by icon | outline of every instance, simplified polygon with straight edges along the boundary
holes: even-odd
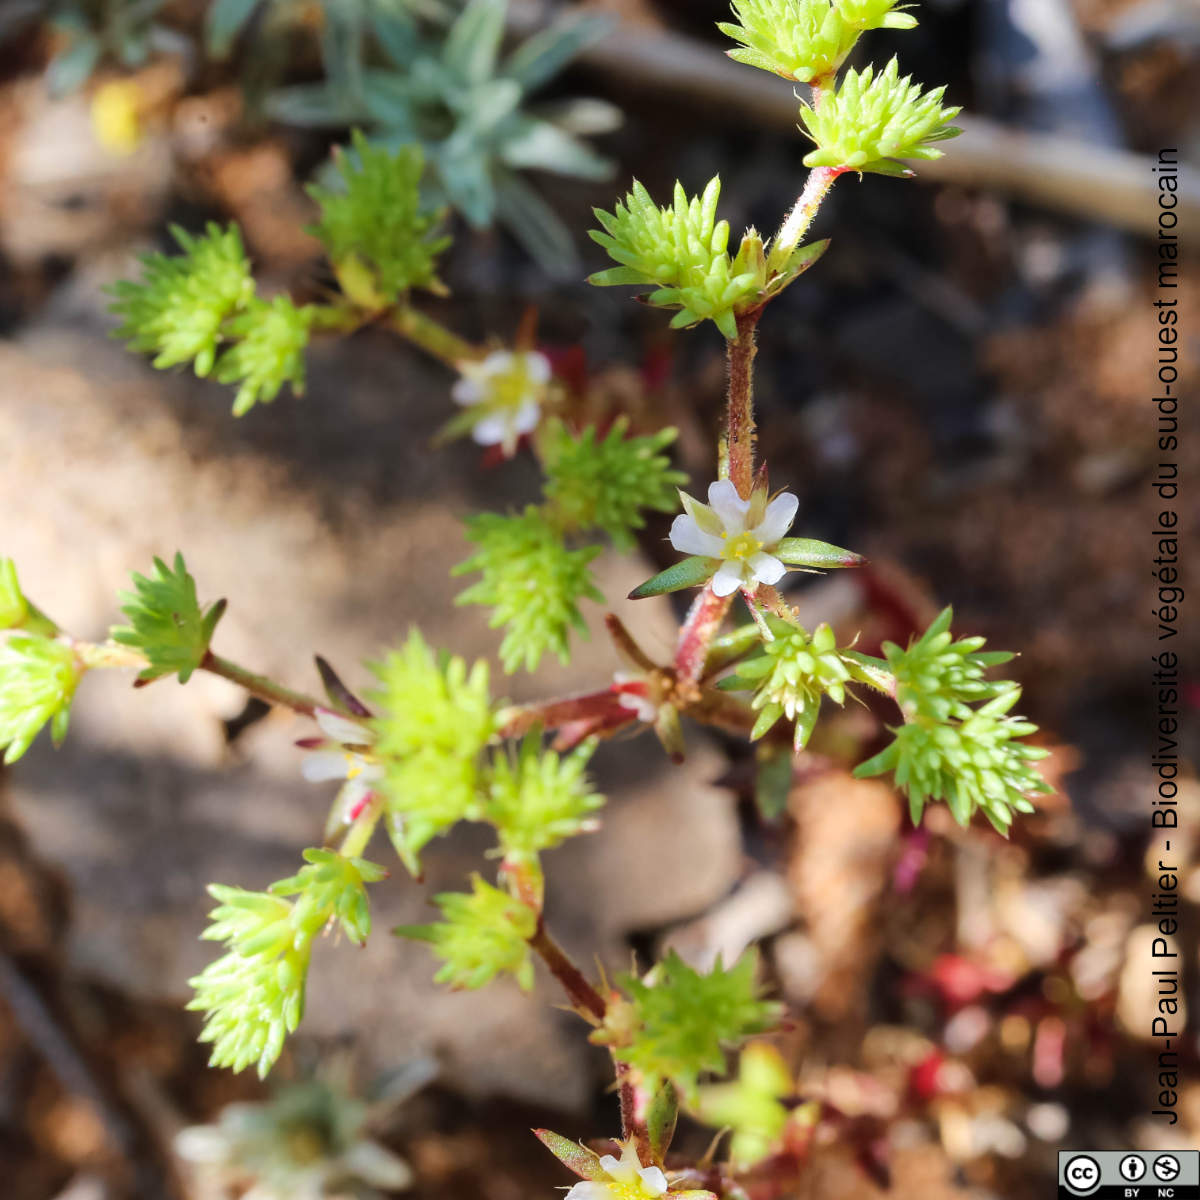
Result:
[[[1128,1154],[1119,1161],[1119,1172],[1122,1178],[1129,1182],[1137,1182],[1145,1176],[1147,1169],[1145,1160],[1137,1154]]]

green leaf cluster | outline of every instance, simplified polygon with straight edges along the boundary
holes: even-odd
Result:
[[[529,941],[536,931],[537,914],[524,902],[489,884],[476,874],[472,876],[472,893],[441,893],[434,898],[445,919],[432,924],[400,926],[394,932],[398,935],[428,942],[443,963],[434,979],[457,989],[477,989],[483,987],[500,973],[512,973],[523,990],[531,990],[534,978]]]
[[[539,731],[528,734],[513,760],[500,752],[493,757],[490,793],[484,817],[496,827],[506,863],[531,862],[539,853],[597,826],[591,815],[605,804],[605,796],[593,791],[585,770],[595,749],[595,741],[585,742],[565,756],[542,749]]]
[[[305,851],[308,867],[264,893],[215,884],[207,889],[218,902],[202,938],[223,942],[228,952],[188,982],[196,993],[187,1008],[205,1013],[205,1024],[199,1039],[214,1045],[209,1065],[230,1067],[237,1072],[256,1062],[259,1076],[264,1077],[278,1057],[287,1034],[295,1031],[303,1015],[307,972],[314,939],[332,917],[336,917],[352,940],[359,942],[369,928],[364,885],[384,877],[383,869],[360,858],[344,858],[329,850]],[[283,899],[279,892],[300,895],[294,903]]]
[[[423,210],[420,189],[425,160],[419,145],[402,146],[393,150],[370,144],[360,129],[352,132],[352,151],[338,155],[339,188],[310,185],[307,191],[320,207],[320,219],[311,229],[323,244],[349,298],[369,308],[386,308],[411,288],[444,291],[436,274],[436,259],[450,244],[451,238],[437,233],[443,216]],[[368,279],[359,279],[365,269]]]
[[[734,0],[732,7],[738,23],[718,22],[718,29],[741,45],[725,52],[736,61],[771,72],[801,83],[808,83],[836,72],[858,39],[859,31],[844,20],[837,5],[829,0]]]
[[[1048,751],[1019,741],[1038,730],[1034,724],[1008,714],[1020,698],[1021,688],[1014,682],[984,680],[985,669],[1009,661],[1013,655],[1002,652],[980,652],[983,638],[953,639],[950,629],[953,611],[947,607],[924,634],[904,651],[891,642],[884,645],[888,666],[895,680],[895,697],[906,719],[887,748],[854,770],[857,777],[871,777],[893,771],[896,784],[908,795],[913,823],[919,823],[927,801],[945,801],[957,822],[965,827],[977,810],[982,812],[999,832],[1007,834],[1014,812],[1034,812],[1029,796],[1051,790],[1032,764],[1047,756]],[[970,705],[985,700],[979,708]]]
[[[386,770],[379,786],[385,797],[387,827],[398,854],[412,874],[420,874],[419,853],[429,841],[463,819],[477,819],[482,811],[481,753],[496,730],[485,662],[479,661],[469,671],[463,658],[436,655],[415,629],[403,646],[372,667],[380,685],[371,696],[378,715],[369,722],[376,735],[374,749]]]
[[[596,15],[570,14],[502,56],[508,0],[470,0],[447,29],[427,29],[393,5],[373,4],[367,16],[379,54],[367,57],[360,32],[345,38],[349,54],[324,54],[328,79],[282,89],[269,98],[271,115],[286,123],[328,127],[363,126],[379,146],[416,145],[423,149],[428,169],[424,186],[433,202],[451,204],[475,229],[501,222],[543,266],[558,273],[576,265],[571,233],[524,177],[529,169],[586,179],[608,178],[612,165],[588,145],[587,136],[614,129],[620,115],[611,106],[596,100],[559,101],[532,109],[527,98],[553,78],[577,53],[609,29],[609,21]]]
[[[255,286],[237,226],[232,224],[224,231],[215,223],[208,223],[204,236],[195,236],[176,225],[170,229],[183,254],[177,255],[149,254],[142,257],[142,281],[117,281],[110,290],[116,298],[110,309],[124,321],[113,335],[126,341],[131,350],[155,355],[153,365],[160,369],[192,361],[196,374],[202,377],[211,373],[225,335],[225,321],[247,307],[254,295]]]
[[[320,924],[324,924],[330,915],[337,919],[350,941],[356,945],[363,945],[370,932],[370,913],[365,884],[379,881],[387,875],[383,868],[360,857],[346,857],[331,849],[315,848],[302,852],[307,865],[294,876],[274,883],[269,890],[272,894],[283,896],[300,895],[296,905],[296,920],[298,927],[307,928],[315,918],[313,914],[321,914]]]
[[[982,652],[986,639],[979,637],[954,639],[950,631],[954,611],[947,606],[917,642],[903,649],[894,643],[884,642],[883,649],[889,668],[895,680],[895,700],[908,720],[923,716],[940,722],[953,718],[964,719],[970,715],[970,705],[991,699],[1012,688],[1012,682],[986,680],[983,675],[989,668],[1007,663],[1015,657],[1011,652]]]
[[[120,280],[108,290],[115,298],[110,310],[123,320],[113,335],[126,341],[131,350],[155,355],[152,365],[161,369],[191,361],[198,376],[214,375],[219,382],[240,384],[232,411],[241,417],[258,402],[271,402],[286,382],[298,396],[303,393],[305,381],[304,355],[318,311],[315,306],[296,307],[285,295],[266,302],[258,297],[237,225],[224,229],[210,222],[203,236],[194,236],[174,225],[171,231],[183,253],[173,256],[154,254],[143,256],[141,281]]]
[[[909,173],[898,159],[932,160],[944,154],[934,144],[962,132],[948,123],[962,110],[957,106],[942,106],[945,86],[923,93],[919,85],[899,76],[897,60],[893,57],[878,75],[870,65],[860,72],[850,69],[833,93],[826,95],[819,106],[804,105],[801,110],[801,120],[817,147],[803,159],[807,167],[838,167],[891,175],[904,175]]]
[[[507,626],[499,653],[508,674],[523,666],[530,671],[535,670],[544,652],[553,651],[563,663],[569,659],[568,637],[572,626],[586,634],[586,625],[577,605],[584,596],[600,602],[604,599],[594,584],[588,564],[600,553],[600,547],[568,548],[561,533],[538,507],[529,505],[521,515],[479,514],[467,519],[467,538],[479,548],[471,558],[454,568],[455,575],[478,571],[483,577],[457,597],[458,604],[480,604],[492,607],[491,627]]]
[[[208,651],[215,628],[224,611],[224,601],[219,601],[204,609],[198,604],[195,581],[187,570],[182,554],[177,552],[171,568],[160,559],[154,558],[154,575],[133,574],[135,592],[121,592],[122,611],[130,622],[129,626],[112,628],[112,640],[141,652],[148,660],[148,665],[138,677],[145,681],[176,673],[181,683],[186,683]]]
[[[65,642],[31,633],[12,633],[0,640],[0,746],[5,747],[3,762],[8,765],[21,758],[43,726],[49,723],[54,744],[59,746],[66,735],[73,695],[84,670],[71,647]]]
[[[676,486],[686,482],[686,475],[671,468],[670,459],[663,451],[674,442],[678,432],[671,427],[649,436],[628,436],[628,420],[622,416],[602,439],[594,426],[574,435],[561,422],[548,431],[544,452],[546,498],[566,529],[601,528],[619,549],[630,551],[636,543],[632,533],[644,527],[643,509],[671,513],[677,508]]]
[[[763,736],[783,717],[795,722],[794,745],[797,751],[806,744],[816,723],[822,699],[827,695],[838,704],[845,703],[845,685],[855,677],[856,665],[839,652],[832,629],[824,622],[811,635],[803,628],[770,616],[766,621],[775,639],[763,643],[761,653],[738,666],[736,674],[722,681],[720,686],[727,690],[754,689],[752,707],[759,713],[750,736],[755,740]]]
[[[220,383],[240,385],[233,406],[233,416],[242,416],[259,403],[271,403],[286,383],[297,397],[304,394],[306,379],[305,353],[317,310],[312,306],[296,307],[287,295],[278,295],[269,302],[254,297],[246,308],[228,321],[224,331],[233,342],[216,364],[215,377]]]
[[[783,1101],[795,1091],[791,1075],[779,1051],[765,1042],[752,1042],[740,1054],[738,1077],[733,1081],[702,1086],[697,1115],[709,1125],[733,1130],[729,1155],[734,1166],[740,1169],[752,1167],[767,1157],[775,1148],[787,1125],[790,1113]]]
[[[1035,809],[1028,797],[1051,789],[1032,765],[1050,752],[1018,741],[1037,731],[1037,726],[1020,718],[1006,715],[1020,697],[1020,687],[1013,686],[961,721],[936,722],[919,719],[894,729],[895,739],[886,749],[854,770],[859,778],[893,772],[897,784],[908,796],[913,823],[919,823],[927,801],[945,801],[958,824],[966,826],[976,811],[981,811],[998,831],[1007,835],[1013,812],[1032,813]]]
[[[759,998],[756,980],[756,956],[749,951],[727,970],[719,959],[709,973],[699,973],[672,951],[642,979],[627,974],[620,981],[630,998],[629,1009],[593,1034],[593,1040],[612,1045],[616,1054],[640,1072],[644,1088],[653,1092],[664,1079],[672,1082],[690,1105],[697,1101],[699,1076],[707,1072],[724,1072],[724,1049],[770,1027],[777,1018],[778,1006]]]
[[[597,286],[630,285],[655,288],[645,299],[654,306],[678,310],[671,323],[673,329],[692,325],[711,318],[727,339],[737,338],[736,314],[757,306],[768,283],[761,242],[751,230],[736,258],[728,254],[729,222],[715,219],[721,184],[719,176],[711,179],[701,196],[689,196],[677,181],[671,206],[659,208],[641,183],[635,181],[624,202],[617,203],[612,214],[596,208],[595,214],[603,229],[589,234],[620,265],[592,275],[588,281]]]

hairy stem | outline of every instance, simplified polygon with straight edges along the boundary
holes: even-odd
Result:
[[[675,665],[677,681],[682,684],[694,684],[701,678],[704,672],[708,649],[727,612],[732,600],[732,596],[718,597],[709,583],[694,602],[681,630],[676,652]]]
[[[262,675],[255,674],[233,662],[209,651],[205,655],[200,664],[201,669],[225,678],[238,685],[268,704],[281,705],[303,715],[314,717],[319,705],[318,701],[306,695],[287,688]]]
[[[396,309],[391,316],[392,328],[427,353],[455,369],[460,362],[478,360],[481,356],[481,350],[438,322],[413,308],[406,305]]]
[[[816,216],[822,202],[835,182],[845,169],[838,167],[817,167],[810,172],[804,188],[794,207],[787,216],[773,242],[770,254],[770,264],[773,269],[780,270],[792,253],[800,244]]]
[[[753,366],[756,353],[756,328],[762,312],[761,308],[737,316],[738,338],[728,342],[729,382],[727,420],[727,438],[728,474],[743,499],[748,499],[752,490],[754,473],[755,424],[753,402]]]
[[[540,915],[534,935],[529,940],[529,945],[540,957],[564,989],[572,1005],[581,1012],[588,1014],[599,1022],[603,1022],[607,1009],[606,1002],[547,931]]]

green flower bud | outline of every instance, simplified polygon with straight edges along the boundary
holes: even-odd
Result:
[[[817,146],[803,161],[810,167],[824,166],[895,175],[911,174],[896,159],[930,160],[943,156],[932,144],[959,134],[960,130],[948,124],[961,110],[958,106],[942,107],[943,86],[925,94],[909,77],[899,78],[896,58],[877,76],[870,65],[861,72],[849,70],[835,93],[826,96],[819,107],[802,106],[801,120]]]

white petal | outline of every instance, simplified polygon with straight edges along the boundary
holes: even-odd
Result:
[[[343,779],[347,778],[348,764],[346,754],[330,751],[317,751],[306,755],[301,761],[300,768],[303,778],[310,782],[321,782],[333,779]]]
[[[747,564],[752,572],[755,579],[764,584],[773,585],[783,578],[786,572],[786,568],[780,560],[767,553],[759,552],[751,557]]]
[[[550,361],[545,355],[535,352],[530,352],[525,356],[527,373],[530,380],[538,384],[545,384],[552,378],[552,369]]]
[[[643,1184],[643,1190],[654,1196],[660,1196],[668,1190],[668,1182],[662,1170],[656,1166],[646,1167],[638,1171]]]
[[[723,563],[714,576],[711,582],[714,591],[717,595],[722,597],[730,595],[743,586],[743,566],[741,562],[728,561]]]
[[[681,514],[675,517],[670,530],[669,539],[673,547],[681,553],[709,557],[720,557],[724,544],[720,537],[703,531],[691,517],[685,514]]]
[[[766,546],[773,546],[787,534],[795,519],[799,503],[796,496],[785,492],[774,498],[768,505],[762,520],[753,532],[758,539]]]
[[[620,1176],[622,1169],[622,1165],[621,1160],[612,1155],[605,1155],[600,1158],[599,1163],[600,1167],[611,1177],[616,1178]]]
[[[577,1183],[566,1193],[565,1200],[613,1200],[613,1192],[608,1185],[594,1181],[582,1181]]]
[[[508,438],[508,423],[500,417],[492,415],[484,417],[472,428],[472,437],[475,442],[485,446],[501,444]]]
[[[512,352],[505,350],[499,350],[491,353],[483,360],[478,369],[483,377],[487,378],[507,373],[512,370],[516,356]]]
[[[716,512],[723,524],[727,533],[735,535],[745,531],[745,519],[750,507],[750,501],[742,499],[732,481],[726,479],[715,482],[708,489],[709,504]]]
[[[484,392],[479,382],[472,378],[462,377],[452,386],[451,395],[454,402],[462,406],[472,406],[482,401],[484,397]]]
[[[530,399],[523,402],[514,414],[510,416],[510,429],[517,434],[525,434],[531,432],[537,425],[540,419],[541,413],[540,405],[534,400]]]
[[[330,740],[346,745],[358,745],[369,744],[373,737],[371,731],[361,723],[326,709],[317,709],[315,717],[317,724]]]

